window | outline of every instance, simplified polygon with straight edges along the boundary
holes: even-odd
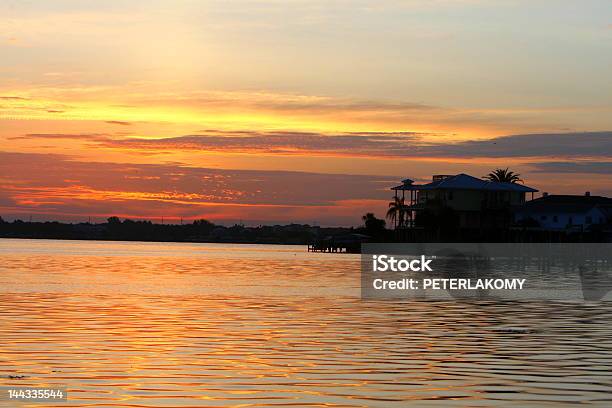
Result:
[[[586,223],[588,224],[592,224],[592,216],[586,216]]]
[[[548,216],[547,218],[547,215],[541,215],[540,218],[542,220],[547,220]]]
[[[454,192],[450,191],[448,193],[448,200],[453,200],[453,193]]]
[[[568,223],[569,225],[573,225],[573,218],[571,217],[568,218]]]
[[[559,216],[555,215],[553,217],[553,222],[557,223],[558,221],[558,217]]]

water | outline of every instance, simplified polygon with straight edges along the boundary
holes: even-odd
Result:
[[[58,404],[35,403],[30,406],[97,407],[237,407],[324,406],[328,407],[483,406],[553,406],[579,402],[595,406],[612,406],[612,303],[540,302],[400,301],[360,301],[358,255],[307,253],[305,247],[291,246],[57,241],[45,240],[0,240],[0,386],[66,386],[70,401]],[[14,406],[1,401],[0,406]]]

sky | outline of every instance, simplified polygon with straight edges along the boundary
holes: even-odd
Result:
[[[0,214],[5,220],[20,219],[100,222],[112,215],[134,219],[171,220],[204,218],[227,225],[239,222],[252,225],[295,222],[322,225],[358,225],[365,211],[384,216],[391,193],[390,188],[406,177],[424,183],[434,174],[466,173],[479,177],[500,166],[519,172],[527,185],[552,194],[612,194],[612,3],[608,0],[377,0],[281,0],[193,1],[187,0],[109,1],[59,0],[48,2],[5,0],[0,1]]]

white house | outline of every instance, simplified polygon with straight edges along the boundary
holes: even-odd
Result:
[[[567,230],[577,230],[588,231],[612,221],[612,198],[593,196],[587,193],[583,196],[573,195],[547,195],[527,202],[515,212],[515,221],[520,224],[539,227],[546,230],[556,231]]]

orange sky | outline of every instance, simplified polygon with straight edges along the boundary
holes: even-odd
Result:
[[[519,171],[529,186],[554,193],[611,194],[612,146],[612,91],[609,77],[611,32],[598,13],[576,13],[569,2],[556,2],[558,17],[537,26],[537,16],[549,16],[545,7],[528,2],[386,1],[348,5],[342,2],[295,1],[291,6],[272,1],[242,3],[169,1],[137,2],[112,1],[99,5],[63,0],[48,4],[0,5],[0,142],[0,215],[6,219],[23,218],[72,220],[103,219],[111,215],[134,218],[208,218],[224,223],[313,222],[329,225],[357,225],[363,212],[384,213],[391,185],[406,177],[425,182],[434,174],[468,173],[479,177],[497,166]],[[564,53],[553,51],[563,45]]]

